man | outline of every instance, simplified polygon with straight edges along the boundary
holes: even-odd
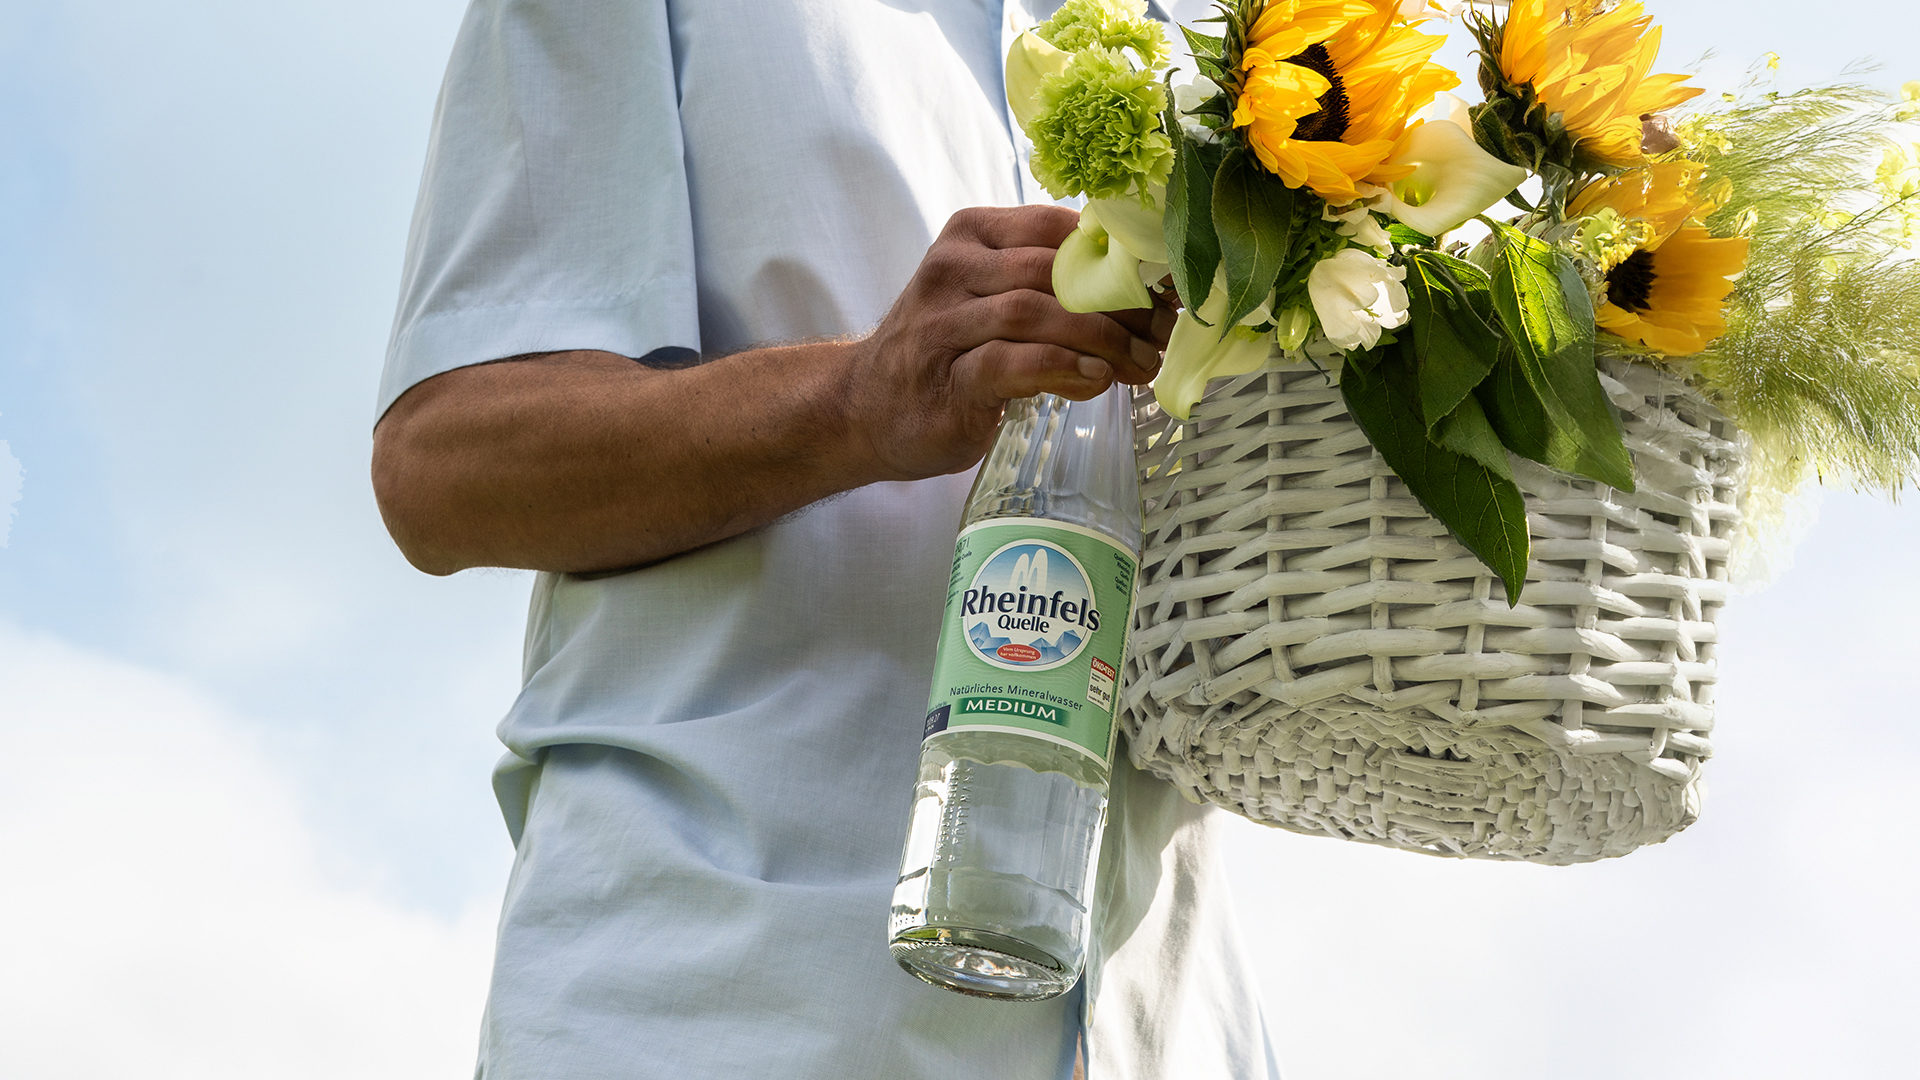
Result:
[[[969,469],[988,447],[1005,400],[1046,391],[1081,398],[1152,377],[1171,322],[1167,312],[1070,315],[1049,294],[1052,250],[1075,224],[1070,210],[1033,205],[1002,98],[999,56],[1025,10],[984,0],[476,0],[464,22],[439,105],[375,428],[374,479],[384,517],[407,558],[432,574],[485,565],[536,568],[523,691],[500,728],[510,752],[495,781],[516,844],[478,1075],[506,1078],[1067,1076],[1081,1042],[1080,995],[1032,1005],[973,1000],[917,983],[890,963],[884,924],[904,827],[948,564]],[[1270,1066],[1251,983],[1240,967],[1201,812],[1123,766],[1104,873],[1110,898],[1088,981],[1099,1001],[1085,1049],[1096,1077],[1267,1076]]]

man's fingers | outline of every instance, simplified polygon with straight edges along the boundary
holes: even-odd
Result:
[[[1049,392],[1075,400],[1088,400],[1105,391],[1113,383],[1111,365],[1096,357],[1089,357],[1059,346],[998,340],[981,345],[956,359],[952,372],[954,390],[961,400],[976,408],[997,407],[1000,402]]]
[[[1053,294],[1052,277],[1055,248],[1028,246],[1003,249],[975,249],[964,264],[954,268],[958,282],[971,296],[984,297],[1021,290]]]
[[[1157,304],[1151,308],[1134,309],[1105,313],[1127,329],[1135,336],[1152,342],[1164,349],[1177,320],[1177,313],[1167,307]]]
[[[954,308],[947,317],[950,348],[960,353],[995,340],[1060,346],[1078,355],[1093,355],[1111,364],[1117,377],[1130,383],[1146,382],[1158,369],[1161,360],[1159,343],[1141,339],[1108,315],[1097,313],[1068,313],[1053,296],[1032,290],[1017,290],[971,301]]]
[[[1057,248],[1078,224],[1079,216],[1076,211],[1054,205],[1035,205],[1016,207],[978,207],[961,210],[951,217],[942,236],[974,240],[989,248],[1004,249],[1023,247]]]

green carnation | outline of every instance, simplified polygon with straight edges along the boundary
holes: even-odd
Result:
[[[1071,52],[1097,47],[1116,49],[1132,47],[1147,68],[1158,68],[1168,61],[1168,46],[1162,25],[1146,16],[1146,0],[1066,0],[1059,9],[1035,31],[1041,38],[1057,48]]]
[[[1166,180],[1173,162],[1172,141],[1160,130],[1162,113],[1167,107],[1166,94],[1151,71],[1135,71],[1117,49],[1093,46],[1076,52],[1066,71],[1045,77],[1039,89],[1040,109],[1027,131],[1035,146],[1030,165],[1034,175],[1056,199],[1083,194],[1091,198],[1115,198]]]

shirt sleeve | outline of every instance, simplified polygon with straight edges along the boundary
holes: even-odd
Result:
[[[637,358],[657,349],[700,349],[692,235],[674,64],[664,0],[474,0],[460,30],[440,97],[406,252],[399,301],[379,393],[378,416],[412,385],[453,368],[539,351],[595,348]]]

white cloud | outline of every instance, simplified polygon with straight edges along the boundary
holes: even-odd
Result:
[[[1920,967],[1920,868],[1907,852],[1906,811],[1920,802],[1920,742],[1900,673],[1915,670],[1920,638],[1909,613],[1920,598],[1920,577],[1895,556],[1920,544],[1920,510],[1832,492],[1792,571],[1762,595],[1736,598],[1723,617],[1714,758],[1702,820],[1673,840],[1609,862],[1562,868],[1445,860],[1269,831],[1236,821],[1229,844],[1236,899],[1288,1080],[1752,1080],[1913,1075],[1908,1027],[1920,1012],[1920,991],[1909,974]]]
[[[12,453],[6,440],[0,440],[0,547],[7,546],[11,526],[23,489],[24,473],[20,462]]]
[[[319,866],[317,835],[303,817],[286,778],[237,723],[180,682],[0,624],[0,739],[10,763],[0,788],[5,867],[0,872],[0,1074],[38,1080],[392,1078],[410,1080],[471,1075],[497,898],[488,896],[451,924],[330,883]]]

